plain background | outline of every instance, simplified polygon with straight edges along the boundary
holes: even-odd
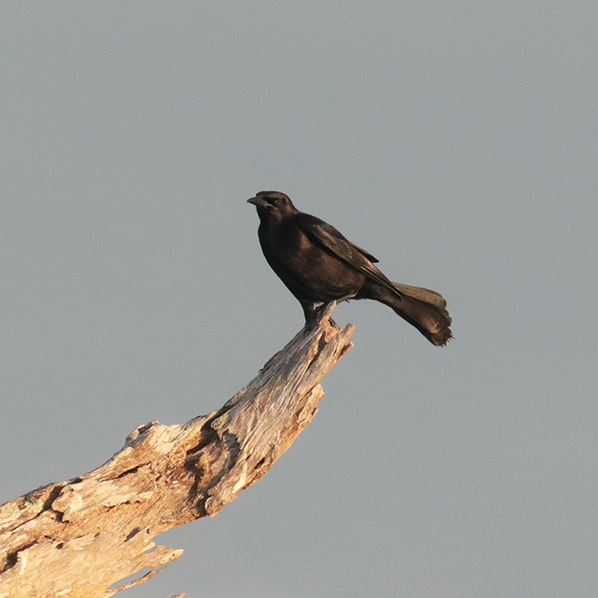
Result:
[[[154,419],[173,425],[218,408],[303,326],[301,307],[266,265],[257,242],[257,214],[245,200],[264,188],[285,191],[301,209],[325,219],[381,259],[381,268],[392,280],[434,288],[447,296],[456,339],[445,349],[435,348],[385,306],[370,302],[342,304],[335,312],[337,323],[355,323],[354,347],[324,381],[325,396],[315,420],[267,475],[216,516],[164,534],[157,541],[185,551],[183,557],[150,582],[122,596],[160,598],[180,592],[213,598],[394,597],[423,598],[586,598],[598,589],[596,496],[598,492],[597,266],[598,246],[598,4],[594,1],[348,1],[48,2],[20,0],[0,3],[0,385],[0,502],[45,484],[65,480],[96,468],[118,450],[132,429]]]

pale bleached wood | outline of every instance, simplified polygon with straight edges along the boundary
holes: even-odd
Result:
[[[351,346],[349,340],[353,327],[339,329],[329,323],[331,305],[317,329],[299,332],[284,349],[272,357],[256,377],[219,410],[180,425],[165,426],[155,421],[138,428],[127,438],[125,446],[101,467],[81,477],[35,490],[0,507],[0,598],[106,598],[127,587],[146,581],[184,552],[153,544],[152,538],[161,532],[202,517],[215,515],[244,489],[262,477],[312,419],[324,394],[319,382]],[[144,567],[152,570],[144,576],[126,584],[121,582],[125,577],[140,572]]]

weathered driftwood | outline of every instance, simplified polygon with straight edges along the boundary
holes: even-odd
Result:
[[[161,532],[202,517],[215,515],[244,489],[260,479],[293,442],[314,416],[324,392],[318,382],[351,346],[349,340],[353,327],[339,329],[328,322],[331,306],[319,327],[311,331],[300,331],[284,349],[272,357],[256,377],[219,410],[180,425],[165,426],[155,421],[138,428],[127,438],[125,446],[101,467],[81,477],[35,490],[0,507],[0,598],[105,598],[123,589],[146,581],[184,552],[153,544],[152,538]],[[149,573],[126,585],[120,581],[138,571],[150,567]]]

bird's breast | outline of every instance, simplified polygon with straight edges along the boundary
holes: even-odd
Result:
[[[260,230],[260,242],[267,261],[289,289],[298,297],[320,302],[325,302],[358,292],[365,280],[364,276],[320,243],[308,235],[297,226],[283,226],[273,229]]]

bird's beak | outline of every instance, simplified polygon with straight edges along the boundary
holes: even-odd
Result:
[[[254,205],[258,207],[262,207],[266,206],[268,202],[261,197],[253,197],[249,199],[248,198],[247,202]]]

